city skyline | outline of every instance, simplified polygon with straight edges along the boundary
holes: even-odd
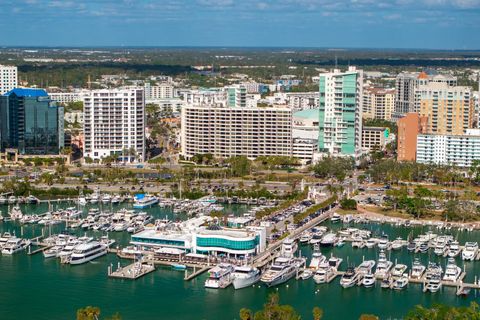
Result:
[[[480,0],[423,0],[414,2],[410,0],[383,1],[361,0],[338,1],[322,0],[241,1],[229,0],[171,0],[159,2],[149,1],[70,1],[24,0],[20,1],[4,0],[0,2],[0,9],[7,14],[0,22],[3,33],[0,46],[164,46],[277,47],[404,48],[473,50],[479,48],[480,32]]]

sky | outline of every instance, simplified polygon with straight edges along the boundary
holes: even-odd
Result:
[[[154,0],[0,0],[0,46],[196,46],[273,47],[368,48],[466,49],[480,49],[480,0]]]

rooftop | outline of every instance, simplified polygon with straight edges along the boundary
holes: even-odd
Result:
[[[12,94],[14,94],[19,97],[48,97],[48,96],[47,92],[43,89],[29,88],[16,88],[6,93],[5,96],[9,96]]]
[[[304,110],[293,113],[293,117],[300,118],[313,119],[318,120],[319,118],[319,109],[306,109]]]

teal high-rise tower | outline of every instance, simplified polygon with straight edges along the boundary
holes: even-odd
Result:
[[[360,155],[361,151],[362,120],[361,113],[362,108],[363,72],[353,67],[349,67],[348,71],[344,72],[338,70],[328,73],[320,74],[319,83],[319,138],[318,146],[319,152],[336,156],[352,156],[356,158]]]

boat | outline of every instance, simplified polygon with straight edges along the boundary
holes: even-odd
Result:
[[[183,271],[187,269],[187,266],[182,264],[172,264],[172,269],[180,271]]]
[[[312,238],[312,233],[307,231],[308,232],[304,232],[301,236],[299,240],[299,242],[303,244],[307,244]]]
[[[3,248],[3,247],[10,238],[12,238],[12,235],[8,232],[4,232],[4,233],[0,235],[0,249]]]
[[[425,253],[427,252],[429,248],[428,243],[424,242],[422,242],[418,247],[418,251],[421,253]]]
[[[461,250],[458,241],[452,241],[454,242],[450,243],[448,251],[448,257],[452,258],[456,257],[460,254]]]
[[[367,288],[370,288],[374,286],[376,282],[376,280],[374,274],[370,273],[366,274],[365,274],[362,280],[362,285]]]
[[[143,209],[151,207],[159,202],[158,198],[154,196],[147,195],[141,194],[139,194],[135,196],[133,207],[135,209]]]
[[[372,273],[372,269],[373,269],[375,265],[375,261],[373,260],[365,260],[356,268],[356,272],[359,274],[363,275],[367,274]]]
[[[462,273],[462,269],[455,264],[455,260],[453,258],[449,258],[448,261],[443,278],[444,281],[457,282],[460,277]]]
[[[341,221],[342,221],[341,217],[338,213],[334,213],[330,219],[331,222],[333,223],[337,223]]]
[[[440,290],[442,286],[441,277],[440,275],[436,274],[434,274],[428,281],[425,286],[425,291],[429,291],[433,293],[434,293]]]
[[[250,266],[236,266],[232,274],[233,280],[233,285],[235,289],[239,289],[247,287],[253,285],[260,280],[261,276],[260,270],[254,267]]]
[[[5,204],[8,202],[7,198],[5,196],[1,195],[0,196],[0,205]]]
[[[300,277],[302,280],[306,280],[312,277],[314,272],[310,269],[305,269],[300,275]]]
[[[324,262],[326,261],[326,257],[321,253],[318,245],[315,245],[314,248],[314,252],[313,250],[311,261],[310,260],[309,268],[314,270],[318,269],[319,265]]]
[[[296,241],[291,238],[286,238],[283,242],[281,248],[281,255],[282,257],[286,257],[293,258],[296,251],[297,251],[298,247]]]
[[[339,238],[335,244],[335,247],[343,247],[345,244],[345,239],[343,238]]]
[[[352,242],[352,248],[358,248],[360,249],[365,247],[366,243],[362,238],[358,237],[356,238],[354,238]]]
[[[8,204],[15,204],[17,202],[17,198],[16,197],[12,195],[12,197],[11,195],[8,199]]]
[[[31,241],[26,239],[16,238],[18,237],[11,237],[4,245],[1,252],[4,255],[11,255],[20,251],[22,251],[26,249],[31,243]]]
[[[68,262],[73,265],[83,264],[90,261],[107,254],[107,246],[101,243],[96,241],[82,243],[74,247],[73,251]]]
[[[349,267],[346,271],[342,277],[340,281],[340,285],[344,288],[348,288],[353,286],[357,283],[359,279],[359,275],[358,274],[353,267]]]
[[[391,275],[394,277],[400,277],[404,274],[408,267],[404,264],[396,264],[393,268],[391,272]]]
[[[421,264],[420,260],[417,258],[416,258],[413,263],[412,268],[411,277],[415,279],[420,279],[423,275],[426,269],[426,267],[425,266]]]
[[[105,204],[106,204],[110,203],[112,199],[110,194],[106,193],[108,194],[104,194],[101,199],[101,202]]]
[[[26,198],[26,203],[31,204],[37,204],[39,201],[39,199],[34,196],[30,195]]]
[[[325,283],[334,276],[336,272],[336,268],[332,267],[328,262],[323,262],[316,271],[313,277],[314,282],[318,284]]]
[[[396,290],[402,290],[406,288],[409,282],[408,275],[406,274],[404,274],[394,280],[393,285],[393,289]]]
[[[45,258],[47,258],[58,257],[58,256],[64,247],[65,246],[59,245],[57,245],[43,251],[43,254]]]
[[[388,276],[383,277],[382,281],[381,282],[381,288],[384,289],[390,289],[393,284],[393,278],[387,275]]]
[[[398,237],[400,238],[398,238],[391,243],[391,249],[394,250],[398,250],[402,248],[404,246],[405,242],[402,238]]]
[[[231,284],[233,279],[232,275],[234,268],[231,264],[221,263],[208,271],[209,275],[204,284],[205,288],[211,288],[216,289],[225,288]]]
[[[337,271],[339,267],[343,260],[342,258],[338,258],[338,257],[331,256],[329,260],[328,259],[328,264],[336,270],[334,271]]]
[[[121,197],[118,195],[116,195],[112,197],[111,202],[113,204],[119,204],[121,201]]]
[[[23,214],[19,206],[14,206],[10,211],[10,218],[13,220],[18,220],[22,219],[23,215]]]
[[[388,249],[390,245],[390,244],[387,237],[383,237],[379,239],[378,244],[377,244],[379,249],[384,250]]]
[[[417,246],[418,245],[414,242],[412,241],[408,243],[407,247],[407,251],[410,252],[414,252],[416,250]]]
[[[285,282],[292,278],[296,273],[297,267],[293,259],[286,257],[277,257],[274,261],[270,267],[262,274],[261,281],[269,287],[275,286]]]
[[[377,241],[379,241],[375,238],[370,238],[366,241],[365,246],[368,248],[372,248],[376,246],[377,245]]]
[[[383,250],[379,252],[379,257],[375,274],[378,277],[385,277],[393,266],[393,264],[392,262],[387,260],[386,256]]]
[[[323,237],[320,243],[320,245],[324,247],[328,247],[332,246],[336,243],[337,239],[337,237],[335,233],[329,233],[324,236]]]
[[[464,249],[462,251],[462,259],[466,261],[473,261],[475,258],[477,254],[478,250],[478,243],[476,242],[466,242],[465,245]]]
[[[439,256],[443,256],[446,252],[447,254],[448,248],[445,243],[441,242],[437,242],[437,244],[434,249],[434,254],[438,255]]]

